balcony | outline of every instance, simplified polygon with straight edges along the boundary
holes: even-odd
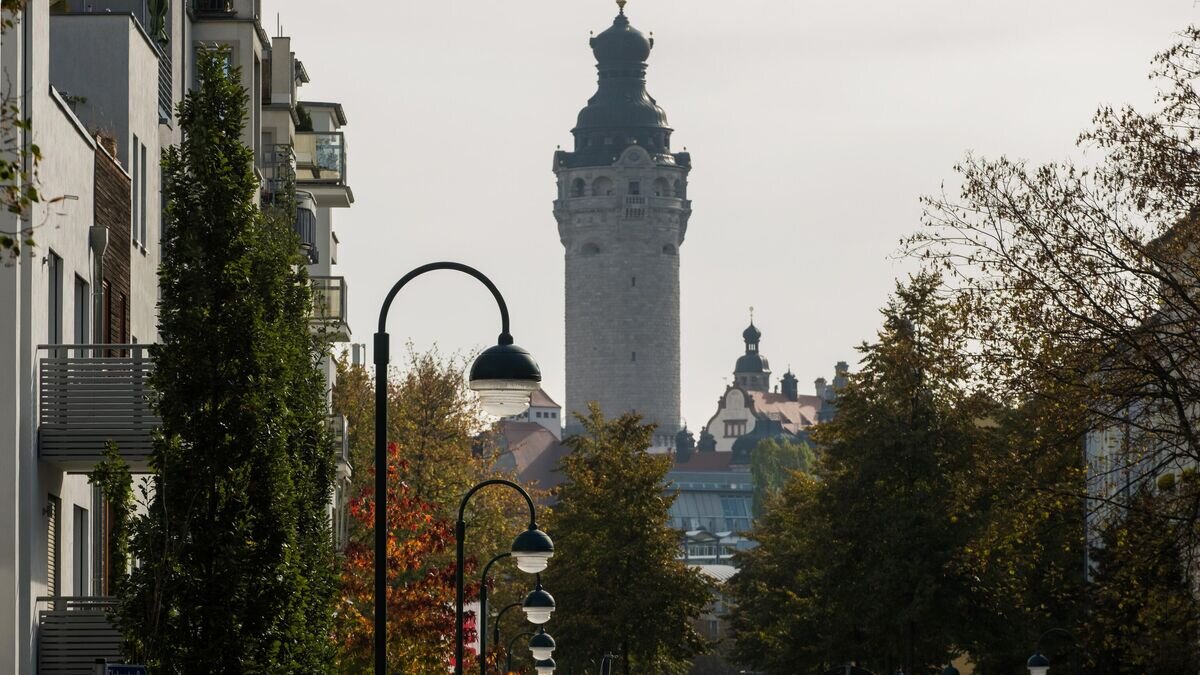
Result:
[[[342,415],[331,415],[328,420],[332,435],[332,447],[338,462],[338,467],[339,471],[348,470],[350,465],[349,456],[349,448],[348,425],[347,418]]]
[[[347,322],[347,285],[344,277],[311,277],[310,281],[313,289],[313,305],[310,321],[314,328],[336,343],[350,340],[350,332]]]
[[[344,184],[346,177],[346,146],[343,132],[296,132],[294,147],[297,159],[297,181],[301,183],[321,183]]]
[[[344,134],[340,132],[296,132],[293,146],[296,157],[296,183],[312,193],[320,206],[346,208],[353,202],[353,195],[346,181],[347,151]]]
[[[38,611],[38,673],[45,675],[93,675],[97,659],[104,659],[116,663],[122,660],[120,651],[122,636],[111,620],[111,613],[116,607],[116,599],[104,597],[38,597],[38,602],[50,608]]]
[[[146,471],[153,444],[152,432],[161,423],[153,408],[152,391],[147,383],[155,365],[148,352],[148,345],[41,345],[46,354],[39,363],[39,458],[58,464],[68,471],[89,471],[102,460],[105,447],[109,441],[114,442],[133,471]]]
[[[204,15],[232,15],[236,13],[233,0],[193,0],[193,9],[197,14]]]

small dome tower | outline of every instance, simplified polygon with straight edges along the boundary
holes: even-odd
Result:
[[[754,391],[768,392],[770,384],[770,369],[767,359],[761,355],[759,346],[762,335],[761,331],[755,326],[752,319],[750,325],[743,332],[743,339],[745,343],[745,354],[737,359],[734,374],[734,383],[745,390]]]

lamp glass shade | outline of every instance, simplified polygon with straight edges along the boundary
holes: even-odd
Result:
[[[469,387],[479,395],[481,405],[487,413],[499,417],[518,415],[528,410],[531,395],[540,388],[541,378],[540,368],[527,350],[512,344],[499,344],[484,351],[479,355],[472,366],[469,378]]]
[[[550,658],[535,661],[535,670],[538,675],[549,675],[553,673],[556,667],[554,660]]]
[[[1049,670],[1049,666],[1027,666],[1030,675],[1048,675]]]
[[[550,658],[553,652],[553,648],[537,647],[531,647],[531,651],[532,655],[535,660],[542,660]]]
[[[554,543],[547,534],[539,529],[531,527],[519,535],[512,544],[511,552],[518,568],[524,572],[534,574],[539,573],[545,570],[554,551]]]
[[[1027,668],[1030,675],[1048,675],[1050,664],[1049,659],[1043,655],[1039,651],[1029,658],[1027,662]]]
[[[535,608],[525,607],[526,618],[531,624],[539,625],[547,623],[551,619],[553,608]]]

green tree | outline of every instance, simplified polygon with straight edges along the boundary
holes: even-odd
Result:
[[[825,543],[829,535],[827,515],[821,508],[819,484],[808,475],[796,472],[782,489],[768,496],[763,514],[756,521],[753,535],[758,547],[737,554],[735,559],[740,571],[727,585],[734,605],[730,617],[734,635],[733,660],[770,673],[815,672],[830,661],[824,628],[833,618],[830,606],[822,596],[823,572],[826,566]]]
[[[134,522],[132,550],[139,563],[124,588],[121,612],[125,633],[142,647],[139,656],[161,673],[316,673],[332,670],[331,631],[335,582],[328,512],[334,466],[326,420],[323,376],[318,368],[327,346],[309,331],[312,294],[286,214],[270,218],[259,209],[252,151],[240,143],[248,103],[237,69],[227,70],[223,53],[201,50],[196,61],[200,85],[178,106],[183,142],[164,153],[163,167],[167,200],[161,269],[160,336],[153,383],[162,424],[151,459],[153,474],[145,514]]]
[[[557,489],[559,500],[548,523],[557,550],[544,577],[546,588],[555,596],[558,606],[550,630],[561,645],[554,656],[564,667],[579,670],[609,651],[619,652],[624,673],[663,675],[686,672],[687,661],[705,647],[691,625],[710,600],[710,586],[698,573],[678,559],[678,534],[667,526],[668,511],[673,498],[663,491],[670,457],[647,454],[654,425],[642,425],[640,416],[630,413],[608,421],[594,404],[587,416],[578,416],[584,432],[566,441],[572,451],[563,461],[562,471],[567,481]]]
[[[761,517],[767,499],[777,493],[788,484],[796,472],[808,472],[812,468],[814,457],[811,447],[803,441],[792,442],[787,440],[767,439],[759,442],[751,454],[751,473],[754,485],[753,504],[753,511],[755,518]]]
[[[822,452],[815,471],[819,481],[798,493],[792,487],[780,504],[799,513],[769,514],[753,534],[762,544],[734,585],[737,616],[739,651],[748,664],[761,668],[774,663],[772,672],[795,672],[777,664],[766,647],[785,636],[809,642],[815,649],[792,648],[796,654],[812,653],[807,667],[856,661],[882,673],[907,664],[906,672],[920,672],[946,662],[953,649],[968,586],[951,565],[969,536],[969,523],[956,516],[953,499],[954,479],[970,467],[972,445],[977,441],[980,406],[967,392],[963,381],[967,372],[950,312],[937,295],[939,278],[922,274],[900,286],[884,311],[885,323],[875,343],[861,347],[864,367],[839,394],[839,416],[815,429],[813,440]],[[755,600],[772,588],[792,603],[793,618],[777,614],[778,625],[760,625]],[[787,569],[793,556],[801,560],[792,579],[774,572]]]

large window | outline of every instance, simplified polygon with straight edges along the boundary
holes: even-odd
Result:
[[[88,586],[90,577],[89,562],[89,511],[77,505],[74,507],[73,538],[73,587],[71,592],[77,596],[84,596],[89,594]]]
[[[147,149],[144,144],[139,147],[140,156],[139,173],[138,177],[139,183],[139,218],[136,225],[139,229],[139,238],[144,252],[148,242],[148,212]]]
[[[76,275],[74,285],[74,344],[86,344],[90,342],[89,324],[90,308],[90,299],[88,291],[89,285],[84,279]]]
[[[48,254],[47,260],[48,274],[48,286],[47,303],[48,321],[47,344],[62,344],[63,337],[63,259],[51,250]]]
[[[728,530],[739,532],[749,530],[750,526],[750,499],[745,497],[723,496],[721,499],[722,511]]]
[[[138,136],[133,134],[128,156],[128,162],[131,172],[131,212],[130,235],[132,244],[140,244],[140,229],[142,200],[140,187],[142,183],[139,158],[141,145]]]
[[[746,434],[747,420],[728,420],[724,422],[725,431],[724,436],[727,438],[735,438]]]

